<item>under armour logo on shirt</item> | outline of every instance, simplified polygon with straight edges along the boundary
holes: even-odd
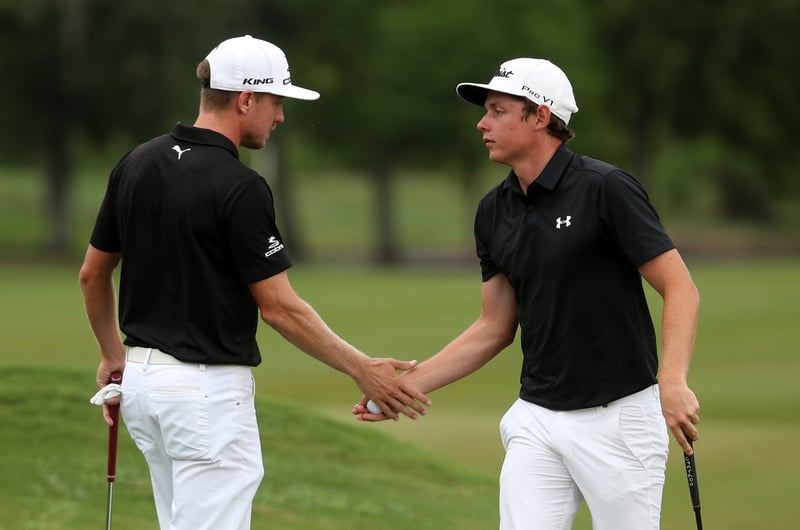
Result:
[[[182,155],[183,154],[188,151],[192,148],[188,148],[184,150],[181,150],[179,146],[176,143],[176,145],[172,147],[172,150],[176,151],[178,155],[178,160],[180,160]]]
[[[556,219],[556,228],[561,230],[562,226],[566,227],[570,227],[571,225],[571,221],[572,217],[571,215],[567,215],[563,220],[561,216]]]

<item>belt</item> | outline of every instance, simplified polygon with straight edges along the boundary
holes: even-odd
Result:
[[[157,349],[140,347],[127,347],[126,360],[129,362],[152,365],[181,365],[188,364],[172,356]]]

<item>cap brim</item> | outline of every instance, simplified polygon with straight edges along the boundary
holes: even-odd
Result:
[[[461,83],[456,86],[456,91],[459,96],[466,101],[475,105],[484,106],[489,88],[486,84],[465,83]]]
[[[501,83],[496,82],[487,84],[467,83],[461,83],[457,85],[456,90],[459,96],[466,101],[482,107],[485,105],[486,99],[489,91],[496,92],[521,97],[526,97],[525,93],[517,89],[512,89]]]
[[[281,87],[272,87],[269,92],[279,96],[303,100],[316,100],[321,96],[318,92],[293,85],[286,85]]]

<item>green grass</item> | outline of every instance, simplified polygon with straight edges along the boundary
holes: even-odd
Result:
[[[258,332],[265,361],[256,371],[265,455],[275,455],[256,506],[257,528],[299,529],[304,528],[496,528],[496,476],[503,458],[496,424],[516,395],[520,354],[516,344],[479,372],[431,396],[434,403],[427,418],[365,426],[352,420],[348,410],[359,396],[353,382],[295,350],[265,325]],[[701,319],[690,382],[701,402],[701,438],[696,447],[705,526],[730,530],[793,527],[800,516],[795,499],[800,468],[800,424],[797,419],[799,360],[797,345],[800,317],[800,261],[689,262],[702,296]],[[0,487],[0,528],[91,528],[104,516],[105,483],[103,479],[104,430],[96,409],[87,404],[98,354],[81,309],[76,263],[72,268],[0,265],[0,338],[1,467],[4,479]],[[297,268],[289,273],[295,287],[343,337],[372,355],[425,359],[449,341],[478,315],[480,278],[475,270],[384,270],[322,266]],[[142,458],[123,435],[123,450],[117,494],[121,529],[124,514],[133,520],[131,528],[152,528],[153,513]],[[665,490],[662,529],[692,528],[694,524],[679,450],[673,441]],[[476,526],[446,518],[465,512]],[[574,530],[590,528],[585,509]],[[654,315],[657,321],[660,305],[650,292]],[[432,524],[402,516],[404,509]]]
[[[309,413],[295,405],[259,398],[257,402],[266,476],[254,502],[253,528],[279,528],[289,530],[349,529],[483,529],[495,525],[496,515],[492,501],[494,482],[486,476],[463,469],[361,426],[345,426]],[[107,430],[100,420],[99,409],[88,405],[87,388],[94,375],[88,370],[41,368],[0,368],[0,424],[5,425],[0,462],[5,480],[0,483],[0,529],[17,530],[31,529],[44,530],[99,528],[105,522],[107,486],[105,471]],[[146,464],[122,428],[114,500],[114,529],[138,530],[157,527]],[[442,510],[443,506],[459,508]]]

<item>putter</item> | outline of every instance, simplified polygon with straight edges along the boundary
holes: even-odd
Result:
[[[111,530],[112,526],[112,517],[113,487],[115,479],[116,471],[118,429],[119,423],[119,404],[109,406],[109,414],[114,424],[109,427],[108,449],[107,472],[107,479],[109,486],[108,492],[107,515],[107,524],[106,529]],[[122,380],[122,374],[117,371],[111,374],[110,383],[120,384]]]
[[[690,495],[693,508],[695,515],[697,530],[702,530],[702,524],[700,498],[694,454],[688,455],[684,453],[684,459]],[[691,439],[686,436],[690,446],[693,447],[693,443]]]

